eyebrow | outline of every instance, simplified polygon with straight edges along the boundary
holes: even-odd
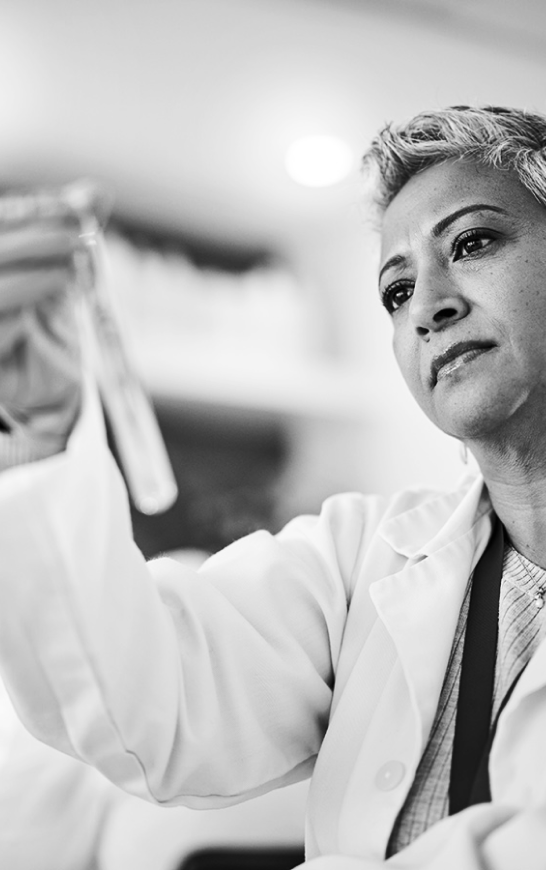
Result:
[[[477,203],[460,208],[438,221],[432,228],[431,233],[434,238],[439,238],[449,226],[465,215],[471,213],[481,211],[490,211],[507,215],[508,211],[498,206],[482,203]],[[407,264],[407,258],[400,254],[396,254],[387,260],[380,271],[378,280],[380,281],[385,271],[396,266]]]
[[[507,214],[506,210],[497,206],[486,204],[473,204],[461,208],[437,222],[432,229],[432,235],[436,238],[440,237],[445,230],[453,223],[461,217],[469,213],[480,211],[492,211],[498,213]]]

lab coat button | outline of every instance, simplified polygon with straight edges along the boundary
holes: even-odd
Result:
[[[389,791],[397,787],[402,781],[404,777],[406,769],[404,763],[394,760],[386,763],[378,770],[375,779],[375,783],[378,789],[382,791]]]

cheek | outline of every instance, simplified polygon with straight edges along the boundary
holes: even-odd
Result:
[[[403,329],[395,331],[392,345],[395,358],[399,369],[411,394],[421,408],[427,413],[430,399],[426,387],[423,383],[421,372],[420,348],[413,335],[409,335]]]
[[[398,366],[407,384],[413,393],[418,381],[418,353],[413,341],[409,340],[407,335],[403,329],[399,328],[395,328],[392,344],[394,355]]]

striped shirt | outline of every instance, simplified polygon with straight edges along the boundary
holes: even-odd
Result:
[[[427,744],[416,773],[415,779],[393,828],[387,850],[387,858],[409,844],[432,825],[447,815],[449,810],[449,788],[451,761],[465,632],[470,598],[471,582],[470,578],[461,609],[439,702]],[[516,676],[527,663],[537,648],[546,630],[546,607],[538,609],[533,596],[546,585],[546,571],[528,560],[508,545],[504,555],[499,607],[499,626],[492,715],[494,720],[504,696]]]

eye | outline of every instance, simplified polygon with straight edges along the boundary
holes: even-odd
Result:
[[[381,295],[381,301],[386,309],[391,315],[401,307],[411,296],[413,292],[413,282],[406,280],[401,280],[392,283],[385,288]]]
[[[454,261],[474,256],[480,253],[494,241],[495,237],[491,230],[479,229],[474,229],[466,232],[457,238],[453,246]]]

